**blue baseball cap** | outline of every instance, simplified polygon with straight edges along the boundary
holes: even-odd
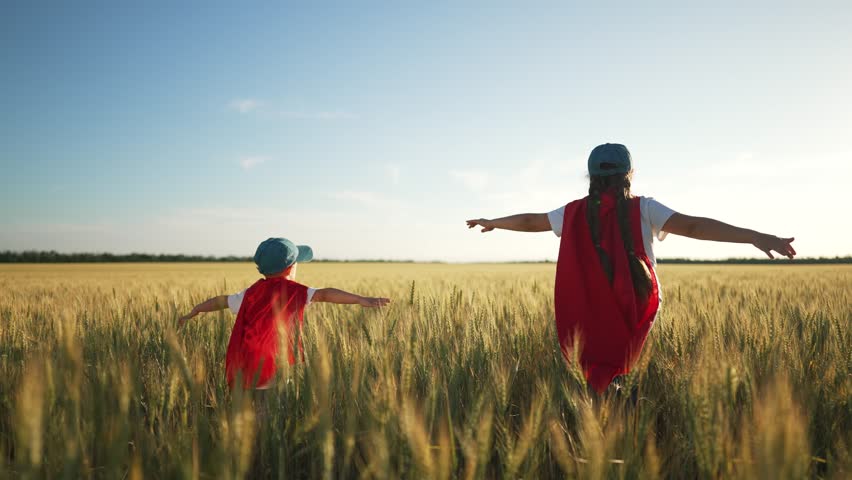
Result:
[[[621,144],[615,144],[607,143],[593,148],[588,160],[589,176],[606,176],[629,173],[632,169],[632,160],[631,155],[627,148]]]
[[[260,243],[254,256],[254,260],[260,273],[266,275],[273,275],[281,272],[298,262],[308,262],[312,260],[313,256],[313,251],[309,246],[303,245],[298,246],[289,240],[284,238],[270,238]]]

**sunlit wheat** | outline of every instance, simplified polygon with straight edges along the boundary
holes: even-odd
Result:
[[[579,369],[563,361],[553,330],[553,265],[307,264],[299,268],[299,281],[314,287],[334,286],[359,293],[390,296],[395,303],[382,311],[323,304],[308,307],[303,335],[306,362],[290,366],[283,362],[279,382],[267,392],[229,392],[224,377],[224,357],[234,316],[226,311],[199,317],[177,331],[176,318],[205,297],[242,290],[258,277],[249,264],[135,264],[131,265],[20,265],[0,267],[0,478],[598,478],[849,478],[852,474],[852,266],[662,266],[664,304],[641,358],[620,389],[598,397],[587,392]]]

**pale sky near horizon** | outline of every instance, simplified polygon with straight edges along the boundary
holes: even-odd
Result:
[[[229,6],[121,5],[111,3],[4,2],[0,7],[0,249],[251,255],[259,241],[274,235],[313,245],[317,257],[465,261],[556,259],[559,240],[551,233],[478,232],[466,229],[465,219],[551,210],[586,194],[586,159],[593,146],[606,142],[626,143],[635,161],[634,194],[652,196],[675,210],[797,239],[794,245],[801,256],[852,255],[852,215],[847,213],[852,162],[852,3],[777,2],[745,7],[736,2],[697,7],[671,2],[639,7],[626,2],[589,6],[559,2],[384,4],[328,4],[322,7],[293,3]],[[672,237],[656,245],[657,257],[759,257],[764,254],[749,246],[717,244]]]

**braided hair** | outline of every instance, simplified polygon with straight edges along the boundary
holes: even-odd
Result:
[[[614,275],[612,261],[602,247],[600,241],[600,222],[599,211],[601,194],[612,190],[616,199],[616,213],[625,251],[627,255],[633,286],[636,294],[643,298],[650,294],[652,287],[652,281],[650,272],[647,266],[634,252],[629,210],[629,201],[632,197],[630,192],[632,172],[631,173],[602,176],[590,176],[589,194],[586,213],[591,235],[602,266],[611,284]]]

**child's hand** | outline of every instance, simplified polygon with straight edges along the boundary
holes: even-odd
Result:
[[[378,308],[386,306],[390,303],[390,299],[386,298],[374,297],[361,297],[358,303],[363,307],[374,308]]]
[[[198,313],[194,308],[190,313],[179,318],[178,323],[178,327],[181,328],[184,326],[189,319],[193,318],[198,315]]]
[[[469,228],[473,228],[478,225],[483,227],[481,231],[483,232],[488,232],[494,230],[495,226],[491,220],[480,218],[482,219],[468,220],[466,222]]]
[[[772,235],[764,234],[758,234],[757,238],[754,240],[753,245],[768,255],[771,259],[775,258],[772,253],[774,251],[792,260],[796,253],[791,244],[794,240],[794,238],[780,238]]]

